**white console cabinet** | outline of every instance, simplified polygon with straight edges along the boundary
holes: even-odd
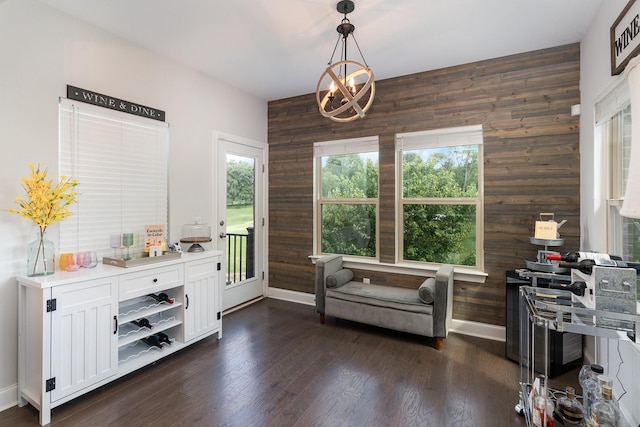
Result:
[[[51,417],[51,409],[213,334],[221,338],[222,253],[217,250],[198,253],[184,253],[181,258],[125,268],[101,264],[92,269],[81,269],[75,272],[62,271],[46,277],[18,277],[19,297],[18,399],[20,407],[29,403],[40,411],[40,425],[49,424]],[[162,350],[148,343],[148,339],[165,334],[171,343],[165,343]],[[169,300],[158,302],[152,295],[166,294]],[[141,326],[144,318],[152,328]]]

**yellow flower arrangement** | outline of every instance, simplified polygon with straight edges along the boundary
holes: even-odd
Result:
[[[32,221],[35,225],[39,227],[40,249],[44,249],[44,234],[48,226],[70,216],[69,206],[75,202],[77,194],[74,190],[77,185],[77,180],[62,176],[60,181],[54,186],[52,181],[47,179],[47,171],[30,164],[31,174],[22,178],[23,187],[27,195],[26,200],[19,196],[14,199],[19,209],[9,209],[9,212],[17,214]],[[41,250],[37,250],[39,256]]]
[[[53,186],[51,180],[47,180],[47,171],[30,164],[31,174],[27,177],[22,178],[23,187],[27,194],[28,200],[24,200],[20,196],[16,197],[15,202],[21,207],[18,209],[9,209],[9,212],[16,213],[24,217],[33,221],[35,225],[43,229],[54,223],[61,221],[70,215],[69,206],[75,202],[76,196],[74,189],[77,185],[77,180],[68,178],[62,176],[60,182]]]

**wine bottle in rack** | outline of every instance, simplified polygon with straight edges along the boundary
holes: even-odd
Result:
[[[156,300],[156,301],[160,303],[165,302],[169,304],[173,304],[174,303],[174,299],[170,298],[169,297],[166,293],[161,293],[157,294],[149,294],[149,296]]]
[[[549,261],[555,261],[574,262],[578,262],[580,258],[578,252],[569,252],[563,255],[562,254],[550,253],[545,254],[545,259]]]
[[[163,348],[163,344],[161,343],[156,335],[153,335],[140,339],[150,347],[156,347],[162,350]]]
[[[159,332],[155,334],[155,335],[160,343],[165,343],[169,345],[172,345],[172,342],[168,335],[162,332]]]
[[[582,281],[576,281],[569,284],[563,283],[550,283],[548,288],[555,289],[566,290],[571,292],[579,296],[584,296],[587,286],[586,282]]]
[[[598,260],[621,260],[621,258],[617,256],[603,253],[594,252],[572,251],[574,252],[569,252],[563,255],[555,253],[547,253],[545,256],[546,259],[550,261],[581,262],[579,261],[587,259]]]
[[[153,329],[153,325],[149,322],[149,320],[145,318],[140,318],[142,319],[135,320],[130,323],[132,323],[137,326],[143,328],[141,327],[145,327],[149,329]]]
[[[560,261],[558,264],[559,267],[566,268],[576,269],[586,274],[591,275],[594,266],[608,267],[612,267],[629,268],[629,265],[624,261],[609,259],[583,259],[578,262],[570,262]]]

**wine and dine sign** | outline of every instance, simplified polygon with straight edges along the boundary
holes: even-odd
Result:
[[[165,121],[165,112],[155,108],[145,106],[106,95],[68,85],[67,86],[67,98],[119,111],[160,121]]]
[[[619,75],[624,69],[630,60],[640,52],[640,2],[634,0],[630,0],[613,24],[610,30],[611,46],[611,75]]]

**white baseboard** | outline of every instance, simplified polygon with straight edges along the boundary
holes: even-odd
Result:
[[[506,342],[506,329],[504,326],[500,326],[470,321],[453,319],[450,332],[492,340]]]
[[[313,294],[277,288],[269,287],[267,291],[267,297],[277,299],[298,303],[315,306],[315,295]]]
[[[506,339],[506,327],[474,322],[454,319],[452,327],[450,331],[456,333],[504,342]],[[315,305],[315,295],[307,293],[282,289],[278,288],[269,287],[267,297],[309,305]]]
[[[10,408],[17,405],[17,384],[13,384],[0,390],[0,412]]]

